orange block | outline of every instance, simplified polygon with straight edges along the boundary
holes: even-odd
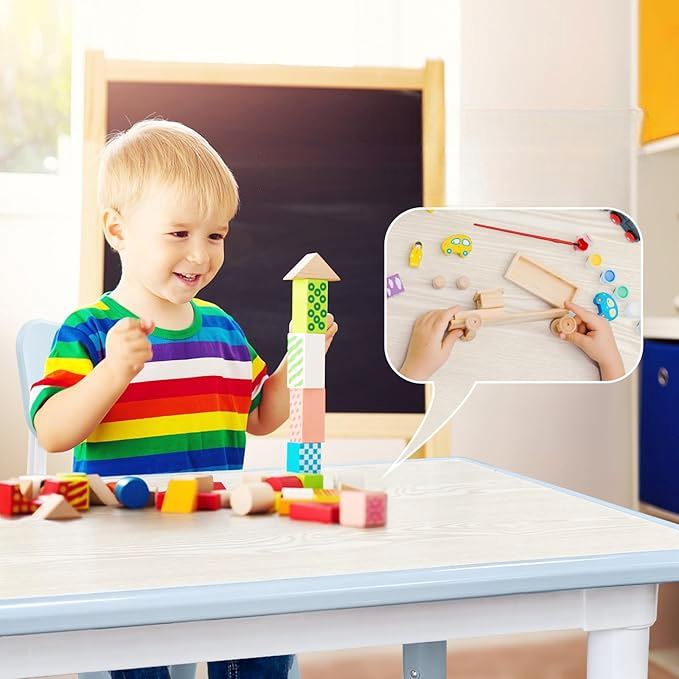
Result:
[[[87,478],[71,478],[49,479],[43,484],[40,495],[55,494],[59,494],[63,496],[71,506],[80,511],[84,511],[89,509],[89,483]]]

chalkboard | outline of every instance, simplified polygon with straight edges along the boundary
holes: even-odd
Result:
[[[327,412],[362,413],[420,413],[424,411],[424,387],[405,382],[390,370],[383,353],[383,310],[384,288],[383,238],[388,225],[400,212],[423,203],[422,91],[415,90],[146,82],[107,82],[106,132],[127,129],[132,123],[153,116],[181,122],[201,133],[214,147],[233,172],[240,187],[241,207],[227,239],[225,264],[218,277],[198,295],[221,306],[241,324],[254,347],[273,370],[284,355],[286,335],[291,312],[291,285],[281,279],[306,252],[319,252],[343,280],[330,285],[330,309],[340,323],[340,332],[326,360]],[[121,274],[118,255],[104,247],[103,290],[113,290]]]

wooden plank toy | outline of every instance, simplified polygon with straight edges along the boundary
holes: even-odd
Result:
[[[89,509],[89,484],[86,476],[82,478],[78,476],[74,477],[66,476],[66,478],[52,478],[45,481],[41,488],[40,495],[57,494],[64,496],[71,506],[80,511],[84,511]]]
[[[141,477],[129,476],[118,480],[115,487],[115,496],[119,503],[127,508],[134,509],[144,508],[148,505],[150,492],[147,484]]]
[[[90,505],[96,505],[117,506],[119,503],[115,496],[115,495],[98,474],[88,474],[87,477],[90,489]]]
[[[387,494],[379,491],[342,491],[340,495],[339,512],[340,525],[354,527],[376,527],[385,525],[387,516]]]
[[[198,485],[199,493],[207,493],[212,492],[214,488],[214,483],[212,474],[195,474],[194,477],[198,481]]]
[[[475,305],[477,309],[504,308],[504,291],[501,287],[497,289],[487,290],[479,290],[474,296]]]
[[[43,494],[34,500],[37,506],[33,514],[32,518],[40,520],[64,520],[81,518],[81,514],[73,507],[65,497],[59,494],[53,493],[51,494]]]
[[[287,487],[295,487],[299,488],[303,487],[303,483],[299,476],[295,475],[286,475],[288,476],[270,477],[264,478],[263,481],[269,484],[276,491],[281,491],[282,488]]]
[[[271,512],[274,506],[275,496],[273,488],[267,483],[262,482],[253,484],[244,484],[234,489],[231,493],[230,499],[231,507],[236,514],[245,515]]]
[[[306,488],[284,487],[281,491],[281,496],[285,499],[308,500],[312,500],[314,496],[314,489],[310,488]]]
[[[293,442],[304,442],[308,441],[325,442],[326,393],[325,389],[307,388],[300,389],[290,388],[290,395],[289,440]]]
[[[184,477],[182,478],[173,478],[169,479],[162,503],[161,511],[165,513],[189,513],[197,511],[198,482],[196,478]]]
[[[578,291],[578,286],[562,276],[554,272],[544,265],[519,252],[514,257],[505,274],[506,279],[527,290],[555,307],[563,307],[566,301],[572,302]]]
[[[327,523],[339,523],[340,507],[338,504],[331,504],[312,502],[294,502],[290,504],[289,515],[291,519]]]

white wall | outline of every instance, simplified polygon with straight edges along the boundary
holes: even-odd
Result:
[[[636,108],[636,3],[631,0],[574,0],[566,4],[537,0],[461,0],[461,26],[462,41],[459,154],[450,161],[458,163],[460,180],[457,200],[460,205],[614,206],[633,212],[635,202],[636,144],[640,115]],[[612,385],[480,385],[453,419],[453,453],[475,458],[620,503],[632,504],[635,492],[635,445],[636,431],[632,380]]]

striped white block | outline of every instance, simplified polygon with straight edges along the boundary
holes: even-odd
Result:
[[[325,388],[325,334],[289,333],[287,347],[288,351],[287,382],[288,388]]]

